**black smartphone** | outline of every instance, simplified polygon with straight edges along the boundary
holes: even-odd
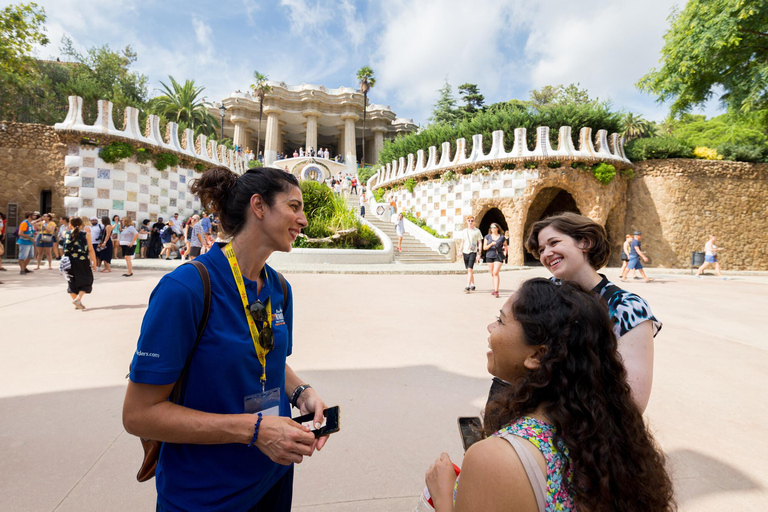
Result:
[[[483,433],[482,422],[479,417],[458,417],[458,423],[459,429],[465,453],[471,445],[485,438]]]
[[[313,424],[314,416],[312,413],[294,418],[292,420],[311,429],[316,438],[340,431],[340,410],[339,405],[325,409],[323,412],[324,418],[321,428],[315,429]]]

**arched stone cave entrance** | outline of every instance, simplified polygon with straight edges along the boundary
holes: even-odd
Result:
[[[502,227],[502,234],[508,230],[508,224],[502,212],[497,208],[492,208],[486,212],[480,220],[480,222],[477,226],[480,230],[483,236],[484,236],[490,233],[490,225],[495,222]]]
[[[570,212],[581,214],[572,195],[565,190],[554,187],[549,187],[541,190],[530,205],[526,219],[523,235],[523,247],[529,231],[532,224],[544,218],[557,214],[565,212]],[[540,263],[526,250],[524,250],[524,261],[525,265],[535,265]]]

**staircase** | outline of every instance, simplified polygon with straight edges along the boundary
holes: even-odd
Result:
[[[402,248],[402,252],[397,252],[397,244],[398,238],[396,233],[394,224],[380,220],[374,215],[370,215],[365,218],[370,224],[375,226],[386,234],[392,242],[395,249],[394,254],[394,262],[406,264],[409,263],[450,263],[449,258],[430,248],[406,232],[403,237]]]

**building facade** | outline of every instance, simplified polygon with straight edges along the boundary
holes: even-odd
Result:
[[[320,85],[304,84],[295,86],[269,81],[271,91],[265,95],[261,122],[259,126],[259,98],[250,92],[233,92],[221,102],[226,108],[224,120],[224,137],[231,137],[236,145],[256,152],[258,145],[262,151],[265,165],[273,165],[279,152],[291,157],[294,151],[327,148],[332,160],[338,155],[344,161],[349,172],[355,172],[365,143],[365,158],[368,164],[376,163],[385,139],[393,139],[397,134],[415,131],[417,127],[411,119],[401,119],[387,106],[369,103],[366,110],[365,124],[363,128],[363,94],[354,89],[345,87],[330,89]],[[220,116],[217,106],[209,109],[214,116]]]

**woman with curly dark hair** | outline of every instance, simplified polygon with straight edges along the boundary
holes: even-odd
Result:
[[[427,473],[426,480],[436,511],[549,511],[628,512],[669,511],[675,509],[672,483],[664,468],[665,458],[645,426],[641,413],[631,397],[626,372],[619,356],[611,321],[604,306],[595,295],[584,291],[578,284],[567,282],[560,284],[538,277],[527,281],[504,305],[497,320],[488,326],[490,350],[487,355],[489,373],[511,384],[498,392],[486,407],[484,428],[489,437],[473,445],[466,453],[459,479],[447,454],[443,453]]]

